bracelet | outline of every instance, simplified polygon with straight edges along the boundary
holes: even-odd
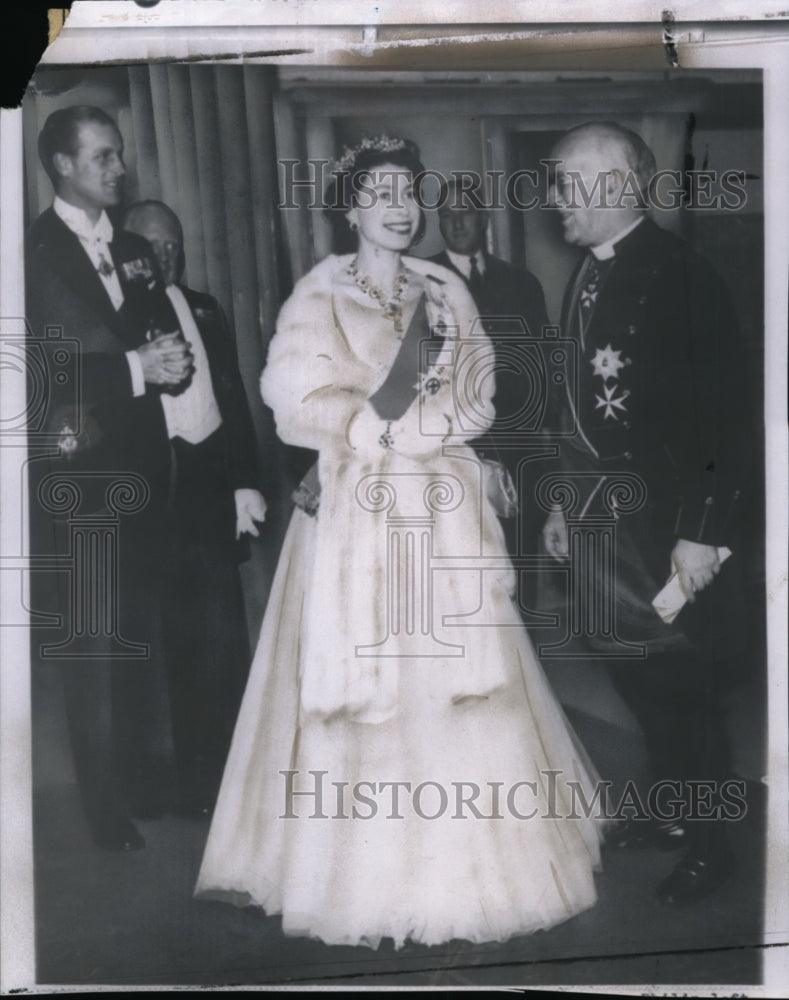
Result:
[[[391,428],[392,422],[391,420],[387,422],[386,430],[379,436],[379,443],[383,449],[391,449],[394,443],[394,440],[391,434]]]

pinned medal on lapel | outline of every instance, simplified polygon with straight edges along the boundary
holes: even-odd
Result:
[[[115,269],[114,265],[99,251],[99,264],[97,268],[98,273],[103,277],[108,278],[114,273]]]
[[[121,270],[124,277],[127,282],[145,281],[151,289],[155,283],[155,272],[149,257],[143,257],[121,263]]]

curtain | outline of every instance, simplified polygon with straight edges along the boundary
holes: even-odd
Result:
[[[274,70],[259,66],[181,66],[156,63],[129,67],[129,131],[133,133],[133,148],[126,157],[134,160],[138,198],[162,200],[176,212],[184,228],[185,284],[218,298],[235,333],[240,367],[259,441],[269,515],[264,545],[255,547],[253,558],[243,569],[252,637],[255,641],[289,505],[286,500],[293,485],[287,454],[277,441],[272,416],[260,400],[258,381],[281,302],[289,289],[281,248],[277,168],[273,118]]]

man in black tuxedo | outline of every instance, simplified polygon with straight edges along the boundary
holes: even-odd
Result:
[[[192,380],[183,393],[163,400],[168,433],[175,460],[172,517],[165,562],[164,622],[171,714],[183,809],[193,816],[208,815],[215,801],[248,670],[249,650],[238,562],[249,554],[239,536],[246,533],[259,535],[255,522],[264,520],[267,506],[260,492],[257,447],[251,416],[239,369],[234,338],[216,299],[180,284],[184,263],[182,225],[173,211],[161,202],[145,201],[130,206],[124,216],[124,228],[145,238],[154,250],[169,296],[194,356]]]
[[[731,775],[729,746],[719,697],[722,659],[744,654],[742,575],[746,544],[738,518],[747,471],[748,438],[753,426],[746,403],[748,381],[732,301],[718,273],[682,240],[648,219],[646,193],[656,167],[653,154],[639,136],[614,124],[595,123],[571,129],[552,152],[557,165],[551,192],[567,242],[587,250],[568,285],[563,308],[563,332],[577,341],[580,372],[578,396],[565,395],[561,419],[564,432],[574,435],[563,446],[563,468],[582,492],[574,517],[600,517],[607,486],[620,474],[635,474],[644,491],[644,506],[617,519],[614,605],[618,638],[644,646],[646,659],[610,659],[609,668],[616,687],[643,727],[653,782],[672,781],[681,812],[662,812],[650,822],[636,818],[615,827],[608,841],[618,847],[686,848],[683,858],[656,891],[664,904],[688,904],[719,887],[733,868],[718,789]],[[663,621],[651,603],[674,571],[688,603],[671,624]],[[550,513],[543,532],[547,550],[559,560],[568,558],[568,527],[563,512]],[[714,783],[703,805],[692,803],[695,781]],[[606,645],[602,635],[596,651],[604,656]],[[724,546],[734,553],[724,564]]]
[[[61,665],[71,746],[85,812],[96,844],[109,849],[134,850],[145,844],[129,813],[142,818],[157,809],[151,798],[157,770],[155,682],[162,647],[158,608],[158,553],[165,541],[170,454],[161,394],[189,382],[192,360],[149,243],[113,226],[106,212],[121,200],[124,172],[122,139],[113,119],[97,107],[75,106],[52,112],[39,135],[40,159],[55,188],[54,204],[31,226],[26,243],[27,317],[37,343],[49,354],[51,373],[48,433],[58,446],[31,463],[31,535],[33,551],[79,561],[70,593],[60,593],[56,608],[76,629]],[[50,336],[53,326],[76,345],[80,393],[59,376],[62,339]],[[94,525],[93,541],[103,553],[75,551],[70,531],[79,525]],[[69,495],[75,501],[67,516],[51,512]],[[117,545],[107,538],[117,530]]]

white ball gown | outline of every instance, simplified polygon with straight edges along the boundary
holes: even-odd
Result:
[[[491,350],[463,281],[437,265],[406,257],[403,262],[422,296],[404,304],[404,322],[423,302],[430,327],[444,334],[443,348],[427,360],[411,404],[399,420],[383,421],[368,400],[385,381],[401,346],[390,318],[343,278],[351,258],[330,256],[302,278],[282,310],[261,385],[283,441],[319,450],[320,504],[316,518],[296,508],[284,542],[194,893],[282,914],[284,932],[336,944],[377,946],[383,938],[431,945],[454,939],[499,941],[555,925],[591,907],[596,901],[593,873],[599,869],[600,821],[582,809],[592,798],[597,778],[544,676],[512,597],[515,583],[498,520],[485,495],[479,465],[468,444],[492,420]]]

